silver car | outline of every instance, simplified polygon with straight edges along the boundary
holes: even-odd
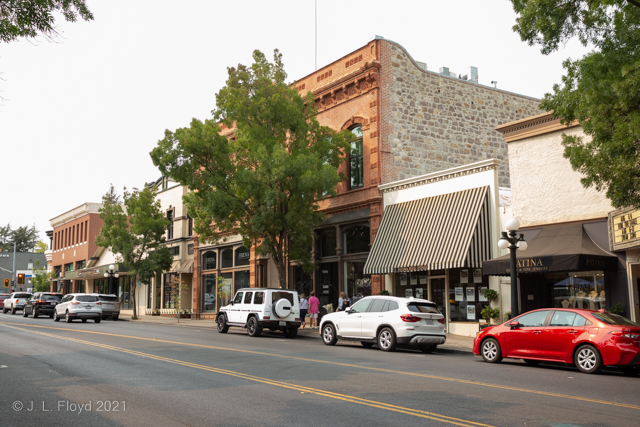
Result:
[[[71,293],[64,296],[55,308],[53,314],[54,321],[58,321],[63,317],[68,324],[74,319],[81,319],[84,323],[89,319],[93,319],[95,323],[100,323],[102,316],[102,303],[96,294]]]
[[[117,296],[113,294],[91,294],[98,296],[99,301],[102,302],[102,318],[105,319],[110,318],[117,322],[120,312],[120,304],[119,300]]]
[[[12,315],[17,311],[23,310],[26,303],[31,297],[32,293],[18,292],[13,292],[10,297],[4,300],[3,311],[3,315],[8,311],[10,311]]]
[[[322,317],[320,325],[320,330],[323,341],[326,345],[335,345],[338,339],[360,341],[363,346],[369,348],[376,344],[381,350],[392,351],[399,345],[415,346],[425,353],[432,353],[437,346],[446,342],[445,323],[444,317],[433,302],[423,299],[386,296],[370,296],[359,300],[352,306],[338,312],[330,313]]]

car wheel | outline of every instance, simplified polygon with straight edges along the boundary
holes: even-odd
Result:
[[[16,311],[15,307],[12,306],[10,311],[12,315],[15,315]]]
[[[296,327],[288,327],[283,331],[286,338],[294,338],[297,336],[298,328]]]
[[[102,319],[101,318],[100,316],[96,317],[94,319],[95,324],[96,323],[100,323]],[[84,322],[84,319],[83,320]]]
[[[3,314],[6,314],[8,310],[4,308],[3,309]]]
[[[384,328],[379,332],[377,342],[380,349],[384,351],[394,351],[396,347],[396,342],[395,335],[392,329],[388,328]]]
[[[627,376],[636,376],[640,374],[640,366],[636,365],[637,366],[622,366],[618,368]]]
[[[436,350],[437,346],[438,345],[429,345],[425,346],[421,346],[420,349],[422,353],[424,353],[428,354],[432,353]]]
[[[33,311],[32,314],[34,318],[36,318],[40,315],[39,314],[36,309],[31,310]]]
[[[594,374],[599,372],[603,368],[601,357],[597,349],[590,345],[581,345],[576,351],[574,357],[574,362],[575,364],[581,372],[589,374]]]
[[[81,323],[85,323],[88,321],[86,320],[88,319],[84,318],[80,320],[83,322]]]
[[[28,314],[26,309],[23,309],[23,317],[28,317]]]
[[[54,321],[57,322],[61,319],[58,316],[56,311],[54,310],[53,314],[52,316]]]
[[[335,345],[337,341],[337,338],[335,328],[331,323],[327,323],[329,324],[324,325],[322,329],[322,339],[325,345]]]
[[[540,362],[541,361],[529,359],[524,359],[524,361],[527,365],[532,366],[537,366]]]
[[[250,317],[248,320],[247,327],[247,331],[249,336],[253,337],[257,337],[261,335],[262,331],[262,327],[259,326],[256,317]]]
[[[66,311],[65,316],[65,322],[67,323],[71,323],[72,321],[71,317],[70,316],[68,311]]]
[[[119,316],[117,315],[116,315],[111,318],[115,321],[117,321]]]
[[[502,359],[501,349],[499,344],[497,340],[493,338],[489,338],[482,342],[480,352],[483,358],[486,362],[493,363],[499,363]]]
[[[219,333],[227,333],[229,328],[229,327],[226,320],[226,315],[222,314],[218,316],[217,321],[217,329]]]
[[[366,348],[372,348],[374,344],[375,343],[365,341],[361,341],[361,345]]]

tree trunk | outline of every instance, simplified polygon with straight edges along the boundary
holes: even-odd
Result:
[[[136,296],[137,280],[136,282],[135,277],[134,275],[134,279],[131,284],[131,290],[133,306],[133,319],[137,319],[137,311]]]

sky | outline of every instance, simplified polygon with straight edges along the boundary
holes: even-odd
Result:
[[[364,2],[349,0],[183,0],[179,2],[164,0],[86,0],[95,20],[69,23],[57,17],[58,36],[53,42],[43,39],[0,43],[0,226],[10,223],[12,228],[35,225],[47,245],[46,231],[51,229],[50,220],[86,202],[99,202],[112,183],[121,195],[123,188],[139,188],[161,176],[148,155],[167,130],[188,127],[192,118],[207,119],[215,107],[215,95],[226,83],[227,67],[251,63],[253,50],[259,49],[271,59],[275,48],[280,50],[291,83],[332,62],[370,42],[377,34],[402,45],[416,61],[426,62],[428,70],[437,72],[444,65],[457,74],[466,74],[470,65],[478,68],[479,83],[501,89],[538,98],[551,91],[563,74],[562,62],[569,57],[577,59],[589,51],[573,41],[551,55],[542,56],[539,47],[526,45],[512,29],[516,16],[509,0],[371,0]],[[317,52],[315,12],[317,3]]]

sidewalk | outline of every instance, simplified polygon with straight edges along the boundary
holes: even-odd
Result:
[[[135,321],[137,323],[150,323],[191,327],[211,328],[214,329],[218,326],[214,320],[204,320],[182,319],[173,318],[158,316],[141,316],[140,319]],[[447,339],[445,344],[438,346],[437,352],[458,353],[470,354],[472,351],[474,338],[450,334],[447,334]],[[310,339],[321,339],[318,329],[303,328],[298,330],[298,337]]]

